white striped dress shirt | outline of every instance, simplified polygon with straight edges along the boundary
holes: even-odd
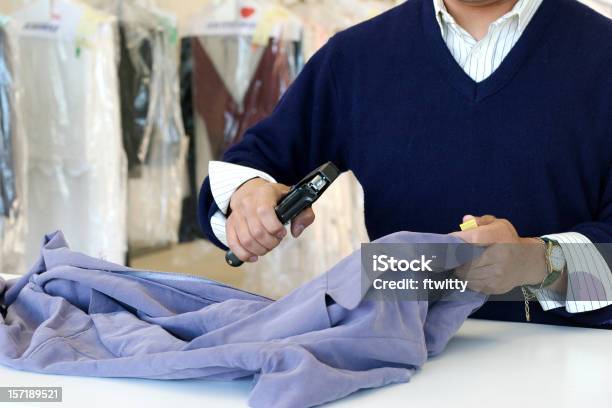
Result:
[[[485,37],[478,41],[456,23],[455,19],[448,13],[443,0],[432,0],[443,38],[455,60],[474,81],[480,82],[489,77],[499,66],[519,39],[538,9],[543,0],[519,0],[512,10],[491,24]],[[568,280],[568,288],[567,295],[562,297],[546,290],[535,291],[543,310],[565,307],[568,312],[575,313],[595,310],[611,304],[612,296],[612,272],[602,256],[590,240],[582,234],[572,232],[546,236],[561,244],[567,262]],[[239,186],[251,179],[259,177],[275,183],[274,177],[254,169],[233,164],[213,161],[209,166],[209,170],[212,194],[220,210],[211,219],[211,226],[217,238],[226,245],[226,215],[231,196]]]
[[[519,39],[541,4],[543,0],[519,0],[512,10],[491,24],[485,37],[478,41],[462,28],[447,11],[443,0],[433,0],[437,19],[440,26],[442,35],[451,53],[457,62],[469,76],[477,82],[481,82],[490,76],[499,66]]]

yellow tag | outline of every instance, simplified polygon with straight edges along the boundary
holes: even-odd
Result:
[[[471,220],[460,225],[460,228],[462,231],[466,231],[477,228],[478,226],[478,225],[475,219],[471,219]]]
[[[102,21],[101,15],[93,10],[89,8],[85,8],[77,26],[77,35],[76,39],[77,51],[77,56],[79,56],[81,48],[86,47],[91,47],[91,37],[97,33],[99,23]]]
[[[274,6],[267,9],[258,22],[253,35],[253,44],[263,46],[267,46],[269,39],[277,25],[287,19],[290,15],[287,9],[279,6]]]

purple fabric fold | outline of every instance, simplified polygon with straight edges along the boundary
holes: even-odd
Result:
[[[364,300],[361,292],[360,251],[343,260],[331,270],[279,300],[275,301],[208,280],[190,276],[136,270],[88,257],[70,250],[62,234],[58,232],[45,237],[40,259],[26,276],[6,283],[0,280],[0,293],[4,292],[2,306],[6,309],[0,318],[0,364],[22,370],[66,375],[166,379],[232,379],[253,377],[254,383],[249,402],[253,407],[310,407],[341,398],[361,389],[408,381],[430,356],[441,352],[468,315],[484,303],[484,296],[473,293],[434,302]],[[384,238],[378,242],[404,243],[457,243],[452,236],[401,232]]]

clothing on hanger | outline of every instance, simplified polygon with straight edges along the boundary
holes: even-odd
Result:
[[[7,35],[2,27],[0,27],[0,215],[7,217],[9,216],[17,198],[15,181],[13,150],[13,135],[15,124],[15,118],[13,98],[12,94],[13,90],[11,51],[9,47]]]
[[[208,280],[182,275],[134,270],[89,257],[69,249],[61,232],[46,237],[41,256],[28,275],[9,282],[0,281],[0,298],[7,313],[0,316],[0,364],[22,370],[54,374],[108,377],[130,377],[173,380],[190,378],[224,380],[252,377],[254,382],[249,401],[252,407],[311,407],[342,398],[360,389],[378,387],[409,380],[430,356],[439,355],[467,317],[485,301],[485,296],[472,292],[446,291],[441,298],[417,301],[403,300],[392,296],[378,300],[367,297],[372,280],[363,282],[360,252],[356,252],[329,271],[282,299],[274,301]],[[452,236],[402,232],[381,239],[379,243],[408,244],[444,244],[445,250],[462,241]],[[450,257],[440,264],[440,270],[451,270],[472,259]]]
[[[252,0],[233,0],[224,2],[212,2],[205,6],[200,14],[192,17],[186,35],[191,38],[191,46],[193,61],[193,96],[195,131],[196,185],[197,190],[207,175],[209,161],[219,158],[228,147],[237,142],[246,129],[271,113],[279,99],[296,76],[302,65],[300,44],[301,28],[298,20],[284,9],[278,7],[276,1]]]
[[[29,144],[28,155],[28,203],[27,216],[29,227],[27,247],[27,259],[32,262],[37,256],[40,235],[61,228],[69,234],[76,248],[83,252],[118,262],[123,261],[126,253],[126,162],[122,144],[117,74],[116,21],[113,17],[75,1],[55,0],[51,11],[48,2],[38,1],[14,14],[14,19],[19,25],[18,39],[19,43],[20,73],[24,85],[23,96],[24,125]]]
[[[143,39],[128,42],[130,34],[130,28],[121,24],[119,28],[120,34],[120,54],[119,72],[123,136],[123,141],[128,161],[129,177],[136,177],[140,175],[141,167],[147,159],[151,133],[147,118],[150,109],[153,63],[153,32],[147,32]]]
[[[188,145],[186,157],[187,171],[187,181],[185,189],[185,197],[182,204],[182,210],[179,233],[179,242],[190,242],[196,239],[200,239],[205,238],[198,223],[197,214],[197,205],[199,188],[196,183],[195,124],[193,101],[192,77],[193,71],[193,61],[191,49],[191,38],[181,39],[180,64],[180,82],[181,104],[181,112],[186,134],[188,138]]]
[[[208,163],[221,155],[224,150],[238,140],[244,130],[270,113],[303,64],[300,39],[300,28],[297,19],[275,13],[278,7],[276,1],[260,0],[209,1],[183,25],[182,33],[184,37],[181,56],[183,121],[189,129],[190,139],[188,152],[189,188],[192,192],[184,200],[180,231],[180,241],[189,241],[203,236],[197,220],[197,198],[201,184],[208,172]],[[259,22],[271,15],[282,15],[283,22],[275,20],[263,30],[258,30]],[[265,41],[258,37],[266,37]]]
[[[25,172],[26,166],[26,141],[23,132],[23,124],[20,118],[21,86],[18,80],[18,54],[17,47],[8,23],[4,25],[0,20],[0,272],[25,273],[25,235],[26,227],[24,213],[26,182]]]
[[[131,249],[151,248],[169,245],[177,242],[183,195],[185,164],[186,138],[180,110],[178,51],[179,46],[174,18],[156,9],[145,0],[129,2],[104,2],[98,6],[104,10],[117,16],[119,20],[121,57],[119,65],[123,135],[123,143],[127,154],[129,171],[128,190],[128,242]]]
[[[254,47],[249,37],[200,37],[192,40],[192,49],[194,61],[194,102],[196,111],[206,129],[199,129],[208,137],[198,135],[198,140],[207,139],[210,144],[212,158],[219,158],[228,147],[239,141],[246,129],[271,113],[279,99],[294,78],[295,72],[291,59],[294,59],[292,45],[271,38],[267,47]]]

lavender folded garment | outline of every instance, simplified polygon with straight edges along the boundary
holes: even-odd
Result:
[[[46,236],[40,259],[27,276],[0,284],[3,293],[0,323],[0,364],[22,370],[67,375],[164,379],[186,379],[193,378],[229,380],[253,376],[254,384],[248,404],[254,407],[308,407],[335,400],[361,389],[408,381],[429,356],[439,353],[469,314],[484,302],[484,296],[473,294],[435,302],[363,300],[361,292],[360,255],[358,251],[324,274],[276,302],[208,280],[186,276],[134,270],[70,251],[62,233]],[[457,243],[456,239],[449,236],[403,232],[386,237],[376,242],[411,243]]]

